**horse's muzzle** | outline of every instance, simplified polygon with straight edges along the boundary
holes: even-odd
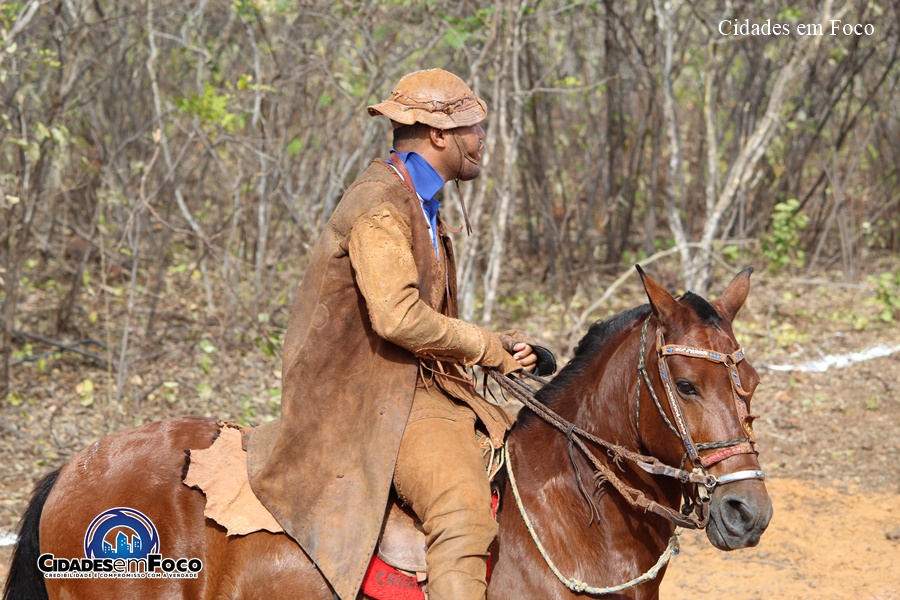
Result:
[[[773,511],[771,502],[763,482],[748,480],[718,487],[712,494],[710,506],[710,518],[707,527],[707,537],[714,546],[722,550],[731,550],[748,547],[756,546],[769,523]]]

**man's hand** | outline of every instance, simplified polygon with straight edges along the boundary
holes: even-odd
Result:
[[[524,371],[531,373],[534,371],[537,364],[538,358],[530,345],[523,342],[518,342],[512,348],[513,358],[522,366]]]
[[[530,342],[530,338],[523,332],[519,330],[510,330],[499,335],[504,348],[522,368],[525,371],[530,373],[534,371],[538,361],[538,357],[534,352]]]
[[[520,330],[509,330],[499,335],[505,349],[520,366],[526,372],[542,376],[552,375],[556,370],[556,359],[548,349],[537,344],[526,334]]]

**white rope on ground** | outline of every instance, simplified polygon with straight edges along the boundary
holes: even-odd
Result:
[[[888,356],[900,351],[900,345],[892,346],[881,344],[862,351],[836,355],[824,355],[820,360],[809,361],[795,365],[775,364],[760,365],[761,367],[774,371],[786,372],[791,371],[814,372],[824,372],[833,367],[838,369],[847,367],[853,364]]]

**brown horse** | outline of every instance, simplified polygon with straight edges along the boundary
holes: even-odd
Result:
[[[583,593],[611,593],[613,597],[656,598],[675,526],[704,527],[713,546],[726,550],[756,545],[772,513],[754,443],[748,404],[759,379],[736,343],[731,324],[749,291],[749,269],[737,275],[719,299],[711,303],[690,292],[676,299],[640,271],[650,303],[593,325],[581,341],[571,362],[533,398],[505,379],[504,387],[527,403],[508,439],[508,473],[501,474],[500,534],[494,546],[488,598],[500,599],[583,597]],[[218,429],[214,420],[188,417],[164,421],[113,434],[83,451],[40,484],[22,520],[20,534],[3,599],[72,598],[287,598],[332,600],[336,596],[300,547],[285,535],[262,532],[228,537],[222,528],[204,517],[204,494],[182,484],[186,448],[208,448]],[[95,528],[94,517],[115,507],[130,507],[156,525],[161,556],[170,557],[169,570],[190,572],[200,563],[174,562],[180,557],[200,559],[202,568],[195,578],[51,578],[43,573],[56,567],[54,559],[86,556],[86,532]]]

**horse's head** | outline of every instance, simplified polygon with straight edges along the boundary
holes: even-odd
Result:
[[[694,485],[693,500],[701,505],[708,502],[707,538],[719,549],[728,550],[756,545],[771,518],[772,508],[758,460],[750,412],[751,398],[759,382],[758,374],[745,358],[732,330],[732,322],[748,295],[751,269],[744,270],[736,276],[718,299],[711,303],[690,292],[676,298],[638,268],[653,312],[644,331],[644,355],[647,382],[653,389],[643,391],[640,400],[640,433],[643,443],[652,455],[671,465],[684,464],[684,468],[708,476],[708,485]]]

